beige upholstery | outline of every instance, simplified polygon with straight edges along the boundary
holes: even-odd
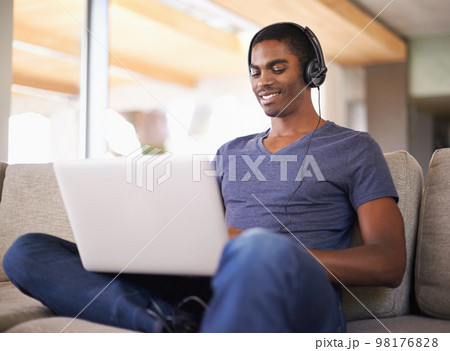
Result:
[[[29,320],[51,316],[53,315],[51,311],[39,302],[25,295],[9,282],[0,282],[0,333],[11,327],[18,324]]]
[[[380,319],[379,320],[373,319],[362,320],[350,322],[347,325],[347,333],[386,333],[388,330],[393,333],[450,333],[450,321],[421,316],[409,315],[399,317]]]
[[[395,289],[377,287],[351,288],[350,290],[361,302],[359,302],[352,296],[348,292],[344,290],[343,299],[344,310],[348,321],[369,318],[373,318],[372,314],[379,318],[392,317],[404,315],[408,313],[410,304],[409,297],[412,283],[411,282],[413,272],[414,252],[414,248],[416,240],[417,229],[423,178],[422,177],[422,169],[415,159],[405,151],[399,151],[385,154],[386,160],[389,166],[399,198],[398,206],[404,218],[407,253],[407,268],[401,285]],[[359,228],[357,226],[352,246],[358,246],[361,242]]]
[[[38,319],[20,324],[6,331],[8,332],[15,333],[61,333],[59,332],[68,333],[128,333],[133,331],[108,326],[79,319],[75,319],[63,317],[51,317],[53,318]]]
[[[423,312],[436,317],[450,319],[450,149],[436,150],[431,160],[421,207],[421,218],[418,237],[416,269],[416,281],[415,288],[418,305]]]
[[[56,235],[72,241],[73,237],[70,225],[51,164],[36,164],[34,165],[11,165],[6,168],[6,173],[3,185],[2,200],[0,204],[0,260],[2,260],[6,251],[17,237],[28,232],[39,232]],[[9,280],[1,267],[0,272],[0,282]]]

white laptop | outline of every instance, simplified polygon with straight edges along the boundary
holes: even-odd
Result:
[[[168,154],[144,156],[140,154],[133,157],[99,160],[86,160],[54,162],[54,168],[83,265],[88,271],[190,275],[212,276],[218,265],[222,250],[228,238],[221,197],[213,170],[207,159],[193,156],[177,156]]]

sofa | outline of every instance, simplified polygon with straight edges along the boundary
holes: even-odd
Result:
[[[404,219],[407,250],[407,267],[402,283],[395,289],[377,287],[343,288],[343,304],[348,323],[348,332],[450,332],[450,271],[447,267],[450,261],[450,149],[440,149],[435,152],[431,160],[426,183],[423,188],[422,169],[413,157],[404,150],[385,154],[399,197],[399,207]],[[73,240],[72,230],[64,207],[54,173],[52,164],[21,164],[9,165],[0,162],[0,261],[8,248],[19,235],[30,232],[43,232]],[[107,326],[78,319],[56,316],[47,308],[14,287],[0,266],[0,332],[130,332],[123,329]],[[359,245],[361,240],[357,223],[352,245]]]

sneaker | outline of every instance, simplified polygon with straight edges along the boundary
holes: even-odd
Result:
[[[189,296],[182,300],[176,307],[171,315],[165,315],[159,305],[153,300],[151,300],[153,310],[147,308],[147,313],[149,314],[157,320],[161,326],[161,331],[165,332],[186,333],[194,333],[199,332],[203,315],[208,306],[203,300],[196,296]]]

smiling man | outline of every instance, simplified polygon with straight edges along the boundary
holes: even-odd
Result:
[[[291,23],[278,23],[264,28],[254,36],[249,49],[249,71],[253,90],[264,111],[271,119],[271,128],[263,133],[238,138],[227,143],[217,151],[216,168],[231,238],[223,252],[218,270],[212,279],[160,276],[132,276],[123,274],[112,280],[110,275],[88,272],[82,267],[75,244],[44,234],[30,234],[20,237],[7,252],[2,265],[12,282],[25,293],[36,298],[60,315],[77,316],[97,322],[143,331],[191,331],[214,332],[336,332],[345,330],[345,319],[341,307],[340,284],[397,286],[401,281],[405,267],[405,247],[402,217],[396,205],[397,195],[388,167],[379,146],[368,134],[344,128],[323,119],[316,113],[311,101],[311,87],[319,87],[325,79],[326,70],[319,42],[310,30]],[[349,248],[356,218],[360,224],[363,246]],[[200,298],[209,303],[204,313],[188,305],[194,303],[206,307]]]
[[[316,112],[311,101],[311,87],[319,87],[325,79],[326,70],[319,42],[311,30],[292,23],[277,23],[264,28],[253,37],[249,50],[249,70],[253,91],[267,116],[271,117],[271,128],[263,133],[238,138],[222,146],[218,152],[218,173],[231,237],[237,238],[228,245],[235,248],[236,257],[252,251],[252,257],[228,281],[219,275],[213,281],[214,293],[211,305],[247,306],[246,328],[259,325],[260,330],[272,330],[295,331],[330,331],[344,330],[345,325],[340,306],[340,285],[380,285],[394,287],[401,282],[405,267],[405,249],[403,220],[396,204],[397,196],[386,161],[377,143],[366,133],[354,131],[324,120]],[[258,160],[258,172],[264,176],[264,181],[258,181],[257,177],[246,177],[246,159]],[[356,218],[360,224],[363,246],[349,248]],[[221,312],[231,319],[230,329],[239,324],[240,313],[233,310]],[[224,271],[236,263],[234,256],[225,251],[226,262],[220,267]],[[241,289],[245,279],[251,282],[244,294]],[[214,325],[207,312],[205,326]],[[235,174],[230,179],[230,168]]]

